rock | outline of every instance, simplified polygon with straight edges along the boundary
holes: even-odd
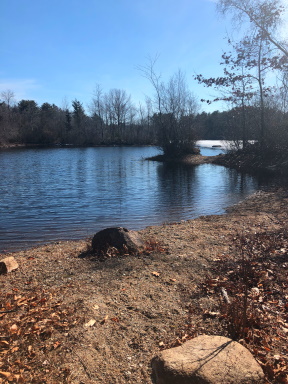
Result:
[[[105,253],[108,249],[112,247],[117,249],[121,253],[125,252],[132,253],[136,253],[142,251],[144,248],[144,243],[141,237],[138,232],[133,231],[129,231],[128,229],[120,227],[115,227],[113,228],[107,228],[96,233],[92,240],[92,248],[94,253]]]
[[[262,369],[247,349],[237,342],[225,337],[219,336],[211,336],[203,335],[188,341],[181,346],[163,351],[152,360],[152,368],[156,384],[253,384],[259,384],[264,382],[264,375]]]
[[[0,261],[0,274],[10,273],[12,271],[18,268],[19,266],[17,262],[13,256],[5,258]]]

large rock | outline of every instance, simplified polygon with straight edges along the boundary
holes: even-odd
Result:
[[[162,352],[152,360],[152,368],[156,384],[256,384],[264,383],[264,375],[260,366],[256,361],[248,350],[240,344],[228,338],[219,336],[208,336],[204,335],[195,338],[178,347],[166,350]]]
[[[144,243],[141,237],[138,232],[133,231],[129,231],[128,229],[120,227],[115,227],[113,228],[107,228],[96,233],[92,240],[92,248],[94,253],[105,253],[108,249],[112,247],[117,249],[121,253],[125,252],[132,253],[136,253],[142,251],[144,248]]]

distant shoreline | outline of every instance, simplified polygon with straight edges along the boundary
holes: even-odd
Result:
[[[109,147],[153,147],[156,145],[150,145],[146,144],[142,145],[136,144],[108,144],[88,145],[84,145],[64,144],[65,145],[59,144],[24,144],[18,143],[20,144],[0,144],[0,150],[3,149],[10,149],[25,148],[29,149],[32,148],[93,148],[104,147],[102,148]]]
[[[266,158],[263,156],[259,156],[259,153],[255,152],[247,153],[241,150],[237,150],[229,153],[226,153],[213,156],[206,156],[199,154],[186,155],[179,158],[169,158],[162,154],[161,154],[145,159],[149,161],[156,161],[160,162],[190,165],[213,164],[235,169],[242,172],[252,173],[281,174],[283,175],[288,173],[288,158],[284,157],[279,158],[275,157]],[[70,144],[60,145],[55,145],[25,144],[18,143],[14,144],[4,144],[0,145],[0,150],[14,149],[59,148],[89,148],[124,147],[158,147],[154,145],[123,144],[91,145],[86,145],[82,146]],[[210,142],[221,142],[218,140],[207,140]],[[216,148],[216,144],[206,148]],[[220,147],[224,149],[224,145]],[[203,140],[198,141],[203,143]],[[218,144],[217,148],[220,148]]]
[[[214,163],[215,159],[220,155],[212,156],[204,156],[199,154],[187,155],[180,158],[173,158],[165,157],[164,155],[161,154],[154,156],[146,159],[146,160],[153,161],[169,163],[174,163],[190,165],[198,165],[210,163]]]

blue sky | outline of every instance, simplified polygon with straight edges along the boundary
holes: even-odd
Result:
[[[15,94],[17,101],[24,99],[33,99],[40,105],[44,102],[54,103],[61,108],[65,99],[69,104],[75,98],[81,101],[85,108],[91,100],[96,84],[100,84],[105,92],[112,88],[124,89],[136,104],[145,100],[145,95],[152,95],[153,91],[147,79],[142,76],[137,66],[147,64],[147,57],[159,56],[155,69],[166,80],[179,69],[184,70],[190,88],[198,98],[208,98],[211,91],[196,83],[192,77],[197,72],[209,77],[221,74],[220,59],[225,48],[227,31],[231,32],[231,24],[216,13],[215,1],[209,0],[65,0],[0,0],[0,50],[1,54],[0,79],[0,91],[11,89]],[[220,107],[215,104],[210,109],[214,110]]]

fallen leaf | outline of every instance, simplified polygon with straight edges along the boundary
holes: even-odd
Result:
[[[9,379],[11,377],[11,373],[9,372],[0,371],[0,374],[4,376],[5,378]]]
[[[108,320],[109,316],[107,315],[106,314],[105,318],[100,321],[100,324],[103,324]]]
[[[58,348],[61,344],[62,343],[58,341],[53,344],[54,349]]]
[[[212,311],[205,311],[204,314],[205,317],[216,318],[214,317],[220,316],[220,312]]]
[[[16,333],[17,333],[18,329],[18,326],[15,324],[13,324],[10,328],[10,333],[13,333],[11,334]]]
[[[19,382],[23,383],[24,381],[22,377],[20,377],[22,376],[18,374],[14,374],[14,379],[16,379],[17,384]]]
[[[92,319],[91,319],[86,323],[83,325],[86,327],[92,327],[96,322],[96,320]]]
[[[154,271],[152,272],[151,272],[153,276],[159,277],[160,275],[161,274],[155,271]]]

